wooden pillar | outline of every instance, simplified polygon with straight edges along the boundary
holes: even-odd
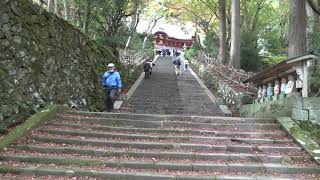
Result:
[[[307,61],[303,61],[302,65],[303,75],[303,80],[302,93],[302,97],[308,97],[308,72]]]

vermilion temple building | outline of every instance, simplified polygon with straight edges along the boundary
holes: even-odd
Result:
[[[162,31],[158,31],[154,33],[154,47],[156,50],[169,49],[169,51],[172,51],[174,49],[182,51],[183,50],[187,48],[192,46],[192,39],[179,39],[172,37],[169,36],[166,32]]]

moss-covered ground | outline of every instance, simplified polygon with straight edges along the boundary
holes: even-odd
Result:
[[[49,105],[49,106],[45,108],[41,111],[35,114],[29,118],[23,123],[19,125],[14,128],[7,134],[2,137],[0,143],[0,150],[8,146],[24,136],[27,133],[42,124],[55,117],[55,115],[59,112],[64,111],[65,107],[58,105]]]

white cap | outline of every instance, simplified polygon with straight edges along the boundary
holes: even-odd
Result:
[[[113,67],[116,66],[112,63],[109,63],[108,66],[109,67]]]

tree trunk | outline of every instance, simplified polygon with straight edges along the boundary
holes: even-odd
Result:
[[[289,58],[291,58],[302,54],[305,53],[306,49],[306,18],[305,20],[306,14],[305,1],[297,0],[291,0],[290,3],[290,10],[289,31],[289,45],[288,54]]]
[[[226,20],[227,24],[226,22],[227,28],[226,26],[227,32],[226,37],[227,49],[226,53],[229,54],[227,53],[231,51],[229,51],[231,46],[231,5],[232,4],[228,3],[226,5],[226,11],[227,17],[226,15]],[[227,61],[228,63],[228,58]]]
[[[64,16],[65,20],[68,20],[68,0],[64,0]]]
[[[85,15],[84,14],[83,25],[83,31],[86,35],[88,31],[89,21],[90,12],[91,0],[86,0]]]
[[[226,13],[225,0],[219,0],[219,17],[220,23],[219,32],[220,30],[219,37],[219,61],[221,64],[225,64],[226,62]]]
[[[133,13],[132,18],[129,34],[129,36],[127,40],[125,48],[124,53],[127,54],[127,50],[129,46],[133,35],[136,30],[136,28],[138,24],[139,19],[138,6],[138,2],[137,0],[135,1],[134,10],[134,15]]]
[[[229,65],[235,68],[240,68],[240,0],[232,0],[232,10],[231,35],[231,43],[230,56],[230,60]]]
[[[58,14],[58,0],[54,0],[54,11],[57,16]]]
[[[50,12],[51,10],[51,0],[48,0],[47,3],[47,11]]]
[[[196,17],[194,21],[195,31],[193,41],[193,45],[195,45],[197,47],[202,47],[201,42],[201,40],[199,34],[199,25],[198,20]]]
[[[143,50],[145,47],[145,45],[149,35],[150,33],[151,35],[152,31],[156,25],[157,24],[157,20],[156,19],[153,23],[152,27],[147,31],[149,32],[146,32],[143,42],[142,47]]]
[[[142,46],[142,50],[143,49],[145,48],[145,44],[148,38],[148,35],[145,35]]]
[[[287,42],[286,44],[287,40],[286,28],[287,20],[287,14],[285,13],[283,14],[281,14],[280,17],[280,33],[281,45],[282,47],[286,47],[287,45],[286,46]],[[286,6],[286,2],[284,1],[279,1],[279,7],[284,7]]]

